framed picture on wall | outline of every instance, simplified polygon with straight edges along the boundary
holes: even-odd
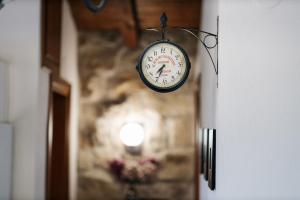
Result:
[[[201,154],[201,172],[203,173],[205,180],[208,180],[208,136],[209,130],[205,128],[203,129],[202,130],[202,138],[201,145],[202,143]]]
[[[207,147],[208,158],[207,156],[208,162],[207,160],[208,164],[208,185],[211,190],[214,190],[215,188],[215,179],[216,169],[215,171],[216,165],[216,129],[209,129],[208,134],[208,149]]]

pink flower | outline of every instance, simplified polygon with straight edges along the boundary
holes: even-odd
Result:
[[[134,182],[148,182],[152,180],[155,176],[158,170],[158,166],[159,164],[157,160],[152,158],[150,159],[142,159],[137,161],[131,160],[127,161],[119,160],[116,159],[110,162],[110,170],[112,174],[113,174],[120,180],[133,183]]]
[[[113,174],[119,178],[120,178],[124,169],[125,165],[124,161],[122,160],[118,160],[116,159],[109,162],[109,164],[110,170]]]

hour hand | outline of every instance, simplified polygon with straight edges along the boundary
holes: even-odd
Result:
[[[160,67],[156,73],[161,73],[163,69],[165,66],[165,64],[163,64],[162,67]]]
[[[165,68],[165,64],[162,64],[164,65],[160,68],[158,70],[156,73],[159,73],[159,78],[162,73],[164,68]]]

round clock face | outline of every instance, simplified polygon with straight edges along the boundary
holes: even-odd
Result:
[[[188,76],[190,68],[190,63],[187,55],[183,49],[179,46],[175,44],[168,41],[160,41],[152,44],[145,50],[141,58],[138,66],[138,70],[142,79],[147,86],[156,91],[161,92],[170,92],[175,90],[181,86],[184,83]]]

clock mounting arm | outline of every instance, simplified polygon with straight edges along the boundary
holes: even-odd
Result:
[[[200,41],[200,42],[203,46],[208,54],[214,69],[216,75],[218,76],[219,71],[218,64],[218,43],[219,23],[219,17],[217,17],[217,32],[216,34],[201,30],[197,29],[188,28],[182,27],[168,27],[167,24],[168,19],[167,14],[163,13],[160,18],[160,28],[147,28],[144,30],[149,31],[161,32],[161,38],[162,40],[166,40],[166,32],[169,31],[176,31],[178,30],[183,31],[188,33],[195,38]],[[216,54],[216,58],[213,57],[213,52],[214,50]]]

